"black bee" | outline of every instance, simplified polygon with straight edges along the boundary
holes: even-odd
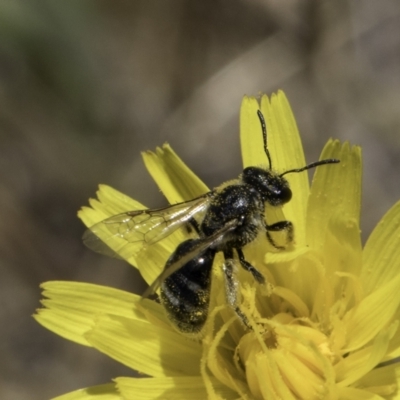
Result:
[[[130,243],[151,245],[166,237],[181,227],[195,232],[196,238],[189,239],[180,244],[168,260],[163,271],[145,294],[154,293],[160,286],[160,298],[169,318],[180,331],[187,333],[198,333],[206,322],[209,307],[212,267],[216,253],[223,252],[225,261],[222,267],[224,274],[227,300],[244,324],[250,328],[249,323],[237,303],[237,282],[235,278],[235,266],[237,262],[254,277],[257,282],[264,283],[266,278],[246,260],[242,249],[256,238],[260,231],[265,231],[268,241],[277,249],[283,248],[274,241],[271,232],[286,231],[288,244],[293,240],[293,226],[290,221],[284,220],[271,224],[267,223],[264,215],[266,203],[272,206],[280,206],[290,201],[292,193],[284,174],[301,172],[320,165],[338,163],[337,159],[327,159],[312,163],[301,168],[289,170],[279,174],[273,171],[271,160],[267,145],[267,136],[265,122],[262,112],[257,111],[261,124],[265,153],[269,163],[269,168],[265,169],[253,166],[245,168],[237,180],[217,188],[195,199],[160,209],[133,211],[113,216],[93,226],[85,232],[83,240],[88,247],[98,252],[109,255],[119,255],[107,247],[101,240],[105,241],[107,236],[116,236]],[[120,255],[124,252],[124,257],[130,256],[122,249]]]

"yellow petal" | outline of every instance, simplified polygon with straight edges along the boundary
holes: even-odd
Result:
[[[274,171],[283,172],[292,169],[304,167],[306,163],[300,136],[295,119],[288,101],[284,93],[281,91],[271,96],[271,102],[265,94],[261,101],[261,110],[264,114],[267,122],[268,138],[268,148],[270,152]],[[292,221],[295,227],[296,240],[296,244],[300,246],[305,245],[305,227],[307,204],[309,193],[309,184],[307,172],[287,174],[285,177],[288,181],[293,194],[291,201],[284,206],[284,212],[285,216],[288,220]]]
[[[400,327],[398,332],[391,341],[389,347],[387,354],[384,361],[388,361],[398,359],[400,356]],[[396,320],[400,320],[400,309],[398,309],[396,314],[394,318],[392,319]]]
[[[113,384],[107,384],[85,388],[86,389],[81,389],[53,398],[53,400],[126,400],[117,392],[116,385],[112,383]]]
[[[281,398],[287,400],[295,400],[296,398],[288,388],[285,379],[282,375],[278,365],[275,360],[268,352],[256,354],[246,362],[246,371],[247,381],[252,393],[257,399],[259,398],[269,400],[273,400],[277,398]],[[263,380],[259,378],[263,376]]]
[[[265,116],[267,124],[268,144],[268,148],[271,154],[272,159],[273,169],[283,172],[290,169],[299,168],[305,166],[305,159],[301,140],[295,119],[289,103],[283,91],[278,91],[277,95],[273,93],[269,102],[267,95],[263,95],[261,101],[261,110]],[[309,188],[307,174],[302,174],[303,177],[299,180],[302,184],[301,191],[304,187]]]
[[[339,391],[339,399],[342,400],[384,400],[386,399],[378,395],[365,390],[360,389],[352,387],[347,387],[345,388],[341,388]]]
[[[357,386],[363,389],[365,389],[382,396],[386,396],[393,395],[396,391],[398,396],[390,397],[390,399],[396,400],[400,398],[400,393],[397,388],[400,388],[400,363],[394,363],[385,366],[376,368],[364,376],[357,382]]]
[[[400,226],[400,201],[385,214],[370,236],[365,246],[363,254],[363,267],[361,277],[364,288],[367,294],[378,288],[400,274],[400,241],[398,233]]]
[[[288,304],[288,305],[292,306],[294,310],[293,314],[300,317],[304,317],[308,318],[310,313],[307,306],[297,294],[285,287],[275,286],[273,290],[273,294],[274,294],[285,300]]]
[[[272,168],[281,172],[291,169],[305,166],[305,159],[297,126],[289,104],[283,92],[279,92],[271,96],[271,102],[265,94],[261,100],[261,108],[255,99],[246,97],[242,101],[240,120],[240,132],[243,163],[244,167],[255,166],[266,168]],[[305,222],[307,202],[309,191],[309,186],[307,173],[292,174],[286,175],[294,195],[292,200],[284,206],[285,217],[280,213],[278,220],[286,218],[294,223],[295,229],[295,241],[298,246],[303,246],[305,242]],[[270,166],[265,152],[261,126],[257,113],[259,107],[265,118],[267,131],[267,146],[270,152],[272,165]],[[267,214],[268,223],[275,222],[273,216]]]
[[[255,166],[268,168],[268,161],[264,151],[264,146],[260,121],[257,114],[257,110],[259,110],[259,104],[255,98],[245,96],[242,101],[240,112],[240,137],[243,168],[251,166]]]
[[[375,337],[392,319],[398,309],[400,301],[399,291],[400,283],[400,274],[396,278],[382,286],[378,290],[373,292],[362,300],[360,304],[356,306],[345,315],[345,322],[348,336],[348,340],[345,351],[350,351],[353,349],[357,349],[363,346]]]
[[[397,326],[393,326],[388,329],[383,330],[379,332],[372,345],[355,352],[342,359],[339,363],[335,365],[337,383],[338,387],[344,387],[349,386],[357,381],[362,377],[372,370],[382,361],[387,350],[390,339],[393,337],[394,332],[397,328]]]
[[[88,227],[92,226],[96,223],[101,221],[108,217],[125,212],[135,210],[145,209],[145,206],[120,192],[106,185],[99,185],[99,189],[96,193],[99,201],[92,201],[93,206],[92,209],[88,207],[84,207],[78,212],[78,216],[84,223]]]
[[[46,328],[64,338],[86,346],[91,346],[84,337],[84,332],[88,330],[92,321],[79,313],[71,314],[70,312],[55,308],[43,309],[37,310],[37,313],[33,316],[37,322]],[[48,306],[45,301],[43,301],[44,305]]]
[[[192,172],[176,154],[168,144],[164,144],[161,148],[157,148],[156,153],[149,151],[142,153],[144,162],[147,169],[167,199],[170,204],[173,204],[185,201],[201,196],[209,191],[208,187]]]
[[[47,299],[42,300],[42,304],[45,308],[39,309],[34,317],[38,322],[50,330],[65,338],[87,346],[91,346],[83,335],[94,326],[94,319],[98,314],[107,313],[130,318],[144,319],[142,312],[136,307],[141,297],[130,293],[109,287],[91,284],[75,282],[53,281],[42,284],[43,294]],[[154,302],[147,301],[146,304],[148,310],[160,320],[166,322],[161,305]]]
[[[87,227],[91,227],[97,223],[111,217],[125,212],[145,209],[145,206],[116,190],[106,185],[99,185],[99,189],[96,194],[99,200],[93,199],[89,200],[90,207],[84,207],[78,212],[78,216]],[[97,243],[95,242],[93,247],[97,247],[96,252],[110,256],[124,259],[132,265],[136,267],[137,263],[135,256],[141,247],[141,243],[129,243],[125,240],[113,234],[107,229],[106,224],[96,229],[96,234],[101,240]]]
[[[110,208],[111,215],[113,215],[124,212],[128,211],[145,209],[146,207],[139,202],[122,193],[111,187],[106,185],[99,185],[99,189],[96,194],[100,202]]]
[[[316,398],[335,399],[335,388],[332,368],[325,354],[326,336],[310,327],[281,324],[274,319],[268,319],[268,323],[273,329],[275,342],[272,348],[268,348],[262,338],[256,338],[257,332],[252,332],[242,337],[239,347],[240,358],[246,363],[246,373],[248,386],[256,399],[269,399],[273,400],[277,398],[288,399],[312,399]],[[328,393],[331,397],[326,396]]]
[[[340,160],[340,164],[329,165],[317,168],[313,179],[310,196],[308,204],[307,219],[307,241],[309,245],[317,249],[321,249],[325,241],[325,237],[324,232],[326,232],[331,219],[336,216],[341,216],[343,221],[350,220],[359,223],[359,219],[361,203],[361,152],[359,147],[350,147],[349,143],[340,144],[339,141],[329,141],[325,147],[321,155],[321,159],[336,158]],[[345,224],[343,227],[345,232]]]
[[[144,400],[163,399],[186,400],[203,400],[208,398],[204,382],[200,376],[189,377],[183,376],[178,377],[146,378],[139,379],[131,378],[117,378],[116,381],[118,389],[125,399]],[[236,395],[225,387],[219,385],[222,392],[223,398],[227,400],[236,398]]]
[[[154,325],[147,321],[107,315],[101,315],[96,321],[95,327],[84,336],[91,345],[112,358],[133,369],[145,374],[156,377],[173,376],[191,376],[200,375],[199,369],[201,353],[201,345],[183,336],[177,332]]]
[[[344,215],[339,212],[332,214],[327,226],[327,230],[324,238],[325,240],[323,251],[324,263],[326,274],[332,281],[332,286],[338,289],[338,297],[343,295],[342,291],[341,282],[339,282],[339,287],[337,287],[338,281],[335,277],[339,272],[343,272],[347,274],[352,274],[358,277],[362,267],[362,246],[361,242],[359,222],[356,218]],[[348,295],[351,297],[351,293]]]
[[[226,351],[221,344],[228,333],[230,327],[237,319],[237,317],[233,317],[223,324],[216,334],[213,333],[212,324],[207,325],[209,329],[208,332],[209,336],[205,337],[203,341],[204,352],[205,356],[203,358],[201,367],[204,380],[210,387],[210,392],[215,394],[212,380],[208,374],[211,372],[212,376],[225,385],[240,394],[245,398],[248,391],[245,384],[243,373],[240,373],[234,366],[230,357],[226,357]],[[217,315],[216,311],[218,307],[215,307],[209,316],[209,321],[214,321]]]

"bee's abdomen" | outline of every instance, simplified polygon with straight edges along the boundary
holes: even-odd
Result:
[[[213,262],[215,254],[214,250],[208,249],[194,258],[177,271],[165,279],[161,286],[161,301],[166,310],[168,316],[180,331],[188,333],[194,333],[200,331],[207,319],[210,296],[211,272]],[[166,268],[175,262],[179,260],[182,256],[195,249],[200,239],[186,241],[179,245],[177,249],[169,259],[166,264]]]

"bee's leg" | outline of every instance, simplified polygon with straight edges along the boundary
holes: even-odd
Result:
[[[191,234],[192,228],[200,237],[200,226],[198,222],[194,218],[190,218],[188,221],[188,224],[186,226],[189,234],[190,232]]]
[[[277,232],[281,231],[286,230],[287,234],[287,243],[291,243],[293,240],[293,226],[292,222],[285,220],[284,221],[280,221],[270,225],[269,226],[266,222],[265,225],[266,235],[268,240],[271,244],[273,246],[277,249],[281,250],[285,249],[285,246],[281,246],[277,245],[270,234],[270,232]]]
[[[223,269],[225,281],[225,286],[226,298],[228,303],[232,308],[242,322],[248,329],[252,329],[252,328],[247,318],[240,308],[238,304],[238,283],[235,277],[236,269],[235,261],[231,257],[229,258],[225,256],[225,262],[223,266]]]
[[[242,249],[238,248],[236,248],[237,253],[242,267],[246,270],[250,272],[256,281],[260,283],[265,283],[265,279],[263,275],[252,265],[247,261],[245,259]]]

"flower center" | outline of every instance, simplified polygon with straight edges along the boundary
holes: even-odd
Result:
[[[326,398],[329,388],[329,381],[334,381],[331,368],[335,358],[330,348],[328,337],[314,327],[304,326],[301,322],[294,320],[292,316],[279,314],[278,318],[274,318],[265,322],[266,332],[250,332],[243,336],[238,345],[238,353],[244,367],[248,385],[253,396],[257,399],[303,399],[308,400]],[[282,319],[292,319],[292,323],[283,325]]]

